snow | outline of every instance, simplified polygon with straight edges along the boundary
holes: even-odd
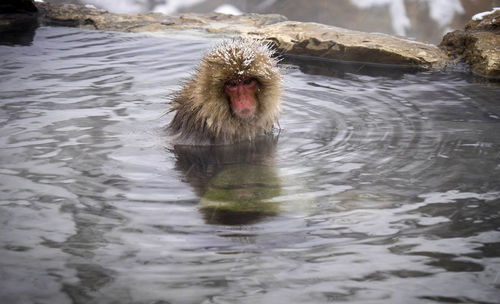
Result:
[[[273,52],[270,48],[270,44],[259,40],[255,40],[247,38],[236,38],[238,39],[226,40],[215,46],[213,48],[203,59],[209,62],[217,62],[222,59],[225,64],[229,64],[228,68],[234,73],[242,76],[247,74],[256,75],[261,79],[270,79],[272,74],[279,74],[276,66],[277,62],[274,58],[271,58]]]
[[[445,28],[449,26],[453,20],[455,14],[464,14],[465,11],[461,4],[460,0],[442,0],[438,1],[432,0],[419,0],[422,2],[426,2],[429,7],[431,17],[435,22],[439,24],[441,28]]]
[[[241,15],[244,13],[232,5],[228,4],[223,4],[215,9],[214,12],[218,13],[234,15]]]
[[[406,32],[406,29],[410,27],[410,21],[406,13],[405,5],[403,0],[350,0],[353,4],[360,8],[365,9],[377,6],[389,6],[389,11],[390,13],[393,30],[397,35],[405,36]]]
[[[131,0],[116,1],[114,0],[85,0],[84,2],[88,4],[96,6],[115,13],[135,13],[141,10],[141,4]]]
[[[398,35],[405,36],[407,28],[410,28],[411,24],[407,14],[404,0],[350,0],[353,4],[360,8],[366,9],[377,6],[388,6],[390,14],[393,31]],[[443,29],[447,30],[453,19],[456,14],[464,14],[464,9],[461,4],[460,0],[418,0],[422,5],[426,5],[429,9],[429,16]]]
[[[472,20],[479,21],[483,19],[486,16],[493,13],[498,10],[500,10],[500,7],[495,7],[490,11],[479,13],[477,14],[472,17]]]
[[[154,8],[154,12],[158,12],[166,14],[172,14],[177,12],[180,8],[193,6],[194,5],[202,2],[205,0],[176,0],[178,1],[170,0],[164,0],[165,4],[158,5]],[[116,2],[115,0],[111,0],[112,2]]]
[[[91,4],[109,11],[117,13],[135,13],[143,11],[147,5],[147,1],[143,0],[119,0],[121,1],[113,0],[84,0],[85,3]],[[151,9],[155,12],[159,12],[167,14],[171,14],[175,13],[180,9],[185,7],[189,7],[202,2],[205,0],[163,0],[161,1],[157,1],[158,4],[154,5]]]

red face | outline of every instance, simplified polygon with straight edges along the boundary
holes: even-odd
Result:
[[[255,78],[247,77],[235,77],[226,82],[224,86],[225,93],[227,94],[230,100],[231,108],[234,114],[238,117],[244,119],[248,119],[254,116],[257,108],[257,102],[255,94],[258,89],[259,84]]]

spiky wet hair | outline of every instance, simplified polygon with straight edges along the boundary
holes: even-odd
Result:
[[[224,41],[217,45],[204,56],[196,73],[175,96],[172,101],[172,111],[176,113],[168,128],[171,133],[177,136],[179,140],[197,144],[207,143],[230,143],[245,140],[250,140],[261,134],[270,130],[277,121],[280,109],[281,77],[277,63],[270,45],[257,40],[246,38],[237,38],[230,40]],[[259,89],[256,93],[257,105],[256,113],[251,119],[241,119],[232,113],[229,100],[224,90],[224,83],[235,77],[251,77],[256,79],[259,85]]]

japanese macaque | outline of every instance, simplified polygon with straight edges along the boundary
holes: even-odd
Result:
[[[277,122],[280,109],[281,76],[270,46],[255,40],[242,38],[222,42],[204,56],[196,73],[174,97],[171,103],[172,107],[171,111],[176,113],[167,128],[170,135],[174,136],[177,143],[188,144],[228,144],[253,139],[262,134],[269,133]]]

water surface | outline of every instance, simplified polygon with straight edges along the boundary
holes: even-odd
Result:
[[[170,120],[166,99],[192,71],[203,53],[214,41],[145,36],[41,26],[30,45],[0,46],[0,299],[5,303],[334,303],[497,303],[500,293],[500,90],[497,85],[470,82],[464,73],[369,73],[362,67],[345,71],[323,64],[283,64],[285,75],[281,132],[256,142],[224,147],[169,147],[161,128]]]

